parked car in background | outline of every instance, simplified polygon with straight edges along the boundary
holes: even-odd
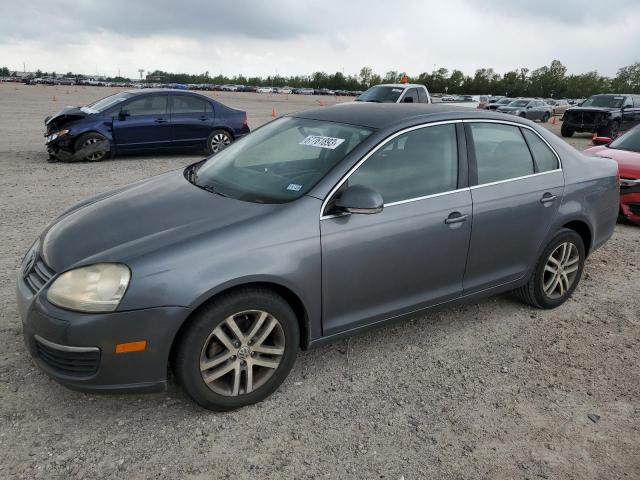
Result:
[[[258,93],[273,93],[273,88],[269,87],[258,87],[256,91]]]
[[[610,158],[618,163],[620,182],[620,216],[630,222],[640,226],[640,124],[632,129],[615,139],[604,137],[598,137],[594,139],[595,146],[584,151],[586,155],[604,158]]]
[[[61,160],[68,161],[98,161],[117,153],[148,151],[181,148],[204,148],[210,153],[216,153],[249,132],[246,112],[228,107],[208,97],[185,90],[146,89],[120,92],[83,107],[66,107],[56,114],[45,119],[46,133],[46,145],[51,161]]]
[[[354,99],[357,102],[392,103],[432,103],[427,89],[424,85],[416,84],[380,84],[370,88]]]
[[[560,115],[564,113],[570,106],[567,100],[561,99],[552,99],[548,98],[550,99],[545,99],[545,102],[552,107],[553,115]]]
[[[493,102],[490,102],[484,107],[485,109],[494,111],[498,109],[500,107],[505,106],[511,103],[514,99],[507,97],[503,97]]]
[[[290,87],[286,87],[278,87],[275,89],[275,93],[284,94],[290,94],[292,93],[292,89]]]
[[[390,321],[417,317],[429,310],[509,291],[536,308],[560,307],[578,286],[586,258],[612,236],[617,216],[619,191],[616,162],[604,157],[589,160],[550,132],[524,119],[449,105],[392,105],[348,103],[290,115],[274,120],[210,159],[102,194],[78,204],[53,221],[36,240],[21,262],[17,296],[26,344],[37,365],[56,380],[75,389],[94,391],[158,390],[166,387],[168,363],[187,394],[206,409],[229,410],[260,401],[275,391],[291,370],[299,348],[321,345]]]
[[[226,84],[221,86],[220,90],[223,91],[235,92],[238,91],[238,86],[234,85]]]
[[[567,110],[562,118],[563,122],[561,129],[562,136],[570,137],[576,132],[582,132],[595,133],[600,136],[615,138],[619,132],[628,130],[640,123],[640,95],[626,94],[600,94],[591,96],[578,107],[572,107]]]
[[[299,94],[304,95],[312,95],[314,94],[314,90],[311,88],[300,88],[298,92]]]
[[[517,116],[531,120],[538,120],[544,123],[548,121],[553,114],[552,107],[546,104],[544,101],[530,98],[515,99],[507,105],[504,105],[497,108],[498,112]]]

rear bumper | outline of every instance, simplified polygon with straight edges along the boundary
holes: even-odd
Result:
[[[132,311],[100,314],[86,314],[60,309],[50,304],[46,299],[47,286],[33,296],[24,281],[19,278],[17,288],[17,302],[22,319],[24,340],[27,348],[37,365],[51,377],[60,383],[74,390],[99,392],[142,391],[162,391],[166,386],[167,368],[171,345],[180,326],[189,313],[189,309],[181,307],[163,307]],[[147,346],[144,351],[128,353],[116,353],[115,344],[146,340]]]

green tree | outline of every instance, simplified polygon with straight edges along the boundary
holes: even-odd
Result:
[[[368,86],[371,82],[372,75],[373,73],[371,67],[366,66],[361,68],[359,76],[361,82],[364,86]]]
[[[640,62],[635,62],[634,64],[620,68],[611,82],[611,86],[614,91],[618,93],[640,93]]]

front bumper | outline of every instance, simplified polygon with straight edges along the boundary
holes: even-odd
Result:
[[[166,387],[167,367],[172,343],[179,328],[190,312],[186,307],[162,307],[131,311],[99,314],[88,314],[63,310],[52,305],[45,299],[50,281],[36,294],[20,275],[17,285],[17,303],[22,320],[25,343],[36,364],[47,374],[65,386],[78,390],[99,392],[136,391],[161,391]],[[115,353],[115,344],[145,340],[148,344],[144,351],[128,353]]]
[[[640,225],[640,183],[637,186],[628,188],[621,188],[620,207],[620,212],[623,217],[630,222]]]

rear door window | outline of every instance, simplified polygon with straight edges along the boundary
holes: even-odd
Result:
[[[171,111],[176,114],[183,113],[204,113],[207,111],[206,107],[208,103],[204,100],[196,97],[185,95],[172,95],[172,104]]]
[[[522,129],[523,134],[530,149],[536,165],[536,172],[543,172],[555,170],[559,168],[558,159],[552,150],[533,132],[527,129]]]
[[[514,126],[495,123],[478,123],[469,123],[476,158],[478,181],[478,185],[530,175],[534,173],[534,165],[532,156],[519,128]]]

